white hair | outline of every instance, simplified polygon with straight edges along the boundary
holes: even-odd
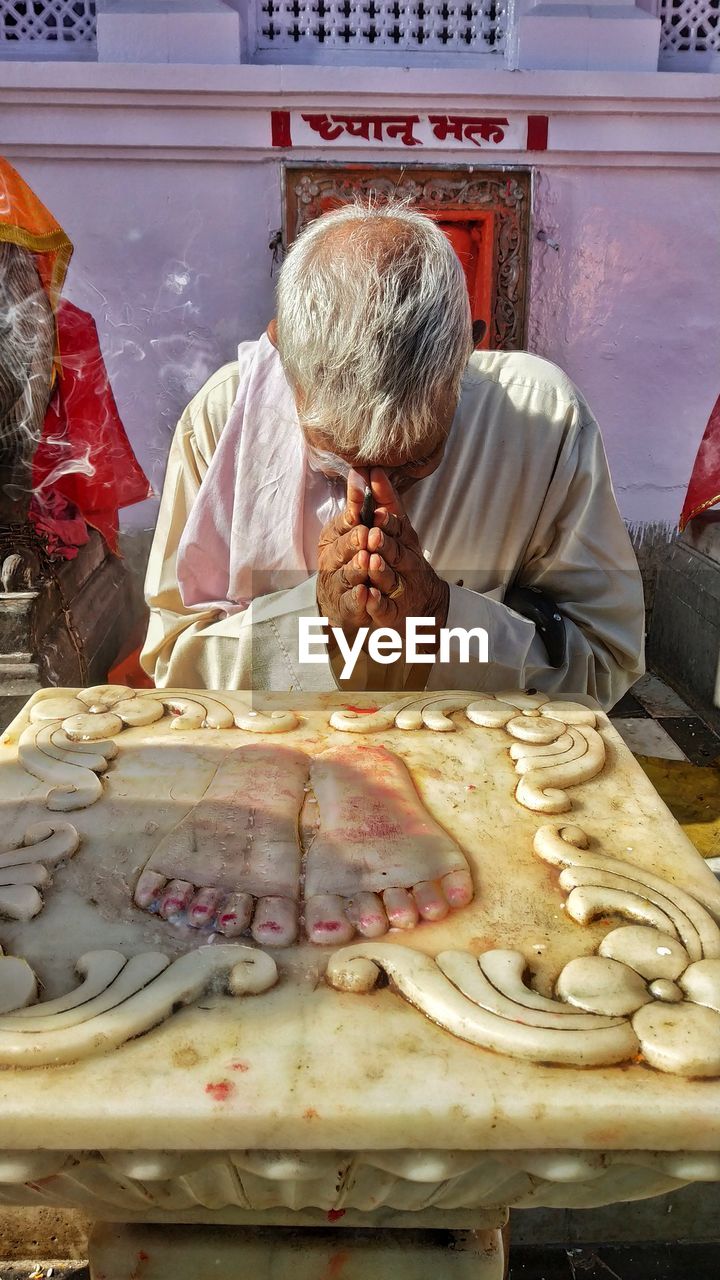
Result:
[[[441,423],[446,431],[459,394],[461,378],[472,350],[470,306],[462,267],[444,232],[428,217],[399,202],[367,203],[348,204],[315,220],[297,237],[282,267],[277,290],[278,347],[285,374],[296,395],[302,428],[320,430],[340,454],[352,453],[358,463],[394,458],[412,460],[418,449],[439,441]]]

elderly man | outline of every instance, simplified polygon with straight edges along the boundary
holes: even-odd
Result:
[[[353,206],[327,214],[303,231],[284,262],[279,282],[277,321],[259,341],[240,344],[238,360],[213,376],[182,415],[172,446],[146,584],[151,617],[142,663],[159,686],[331,690],[338,686],[370,689],[523,688],[591,695],[610,707],[642,672],[643,606],[639,571],[614,498],[598,427],[581,395],[557,367],[525,353],[473,352],[468,298],[461,266],[446,238],[430,219],[404,206]],[[322,616],[350,644],[362,634],[361,656],[350,682],[338,681],[344,662],[335,639],[319,663],[302,661],[301,621]],[[383,660],[370,642],[379,627],[406,633],[408,618],[429,618],[425,661]],[[487,662],[464,650],[457,629],[487,635]],[[438,650],[437,634],[451,628],[455,640]],[[361,505],[370,488],[374,513]]]

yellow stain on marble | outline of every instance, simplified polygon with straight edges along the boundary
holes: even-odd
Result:
[[[647,756],[635,756],[638,762],[685,833],[704,858],[720,856],[720,757],[707,766],[698,766],[686,761],[669,760]]]

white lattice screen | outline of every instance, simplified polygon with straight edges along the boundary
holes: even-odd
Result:
[[[657,0],[656,12],[662,21],[660,66],[670,66],[676,61],[690,68],[695,63],[706,62],[715,54],[720,55],[720,0]]]
[[[331,61],[326,52],[341,51],[347,54],[382,55],[406,52],[435,55],[434,60],[443,61],[438,55],[464,53],[500,53],[504,50],[508,0],[467,0],[463,3],[446,0],[442,3],[431,3],[420,0],[402,3],[397,0],[255,0],[255,44],[257,53],[273,55],[279,61],[288,56],[293,60]]]
[[[95,0],[0,0],[0,46],[10,49],[21,44],[30,44],[50,46],[67,45],[91,45],[95,43],[96,25]],[[36,52],[43,56],[39,47]]]
[[[440,64],[449,56],[504,55],[512,0],[444,0],[440,3],[423,0],[293,0],[248,0],[251,59],[262,62],[389,62],[403,56],[404,60]],[[0,0],[0,56],[56,57],[94,57],[96,34],[95,0]],[[645,7],[651,8],[662,20],[660,67],[701,68],[720,56],[720,0],[638,0]]]

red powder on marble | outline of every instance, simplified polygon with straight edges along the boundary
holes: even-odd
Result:
[[[211,1096],[215,1102],[226,1102],[234,1091],[235,1087],[230,1081],[220,1081],[219,1082],[209,1083],[205,1086],[205,1092]]]

